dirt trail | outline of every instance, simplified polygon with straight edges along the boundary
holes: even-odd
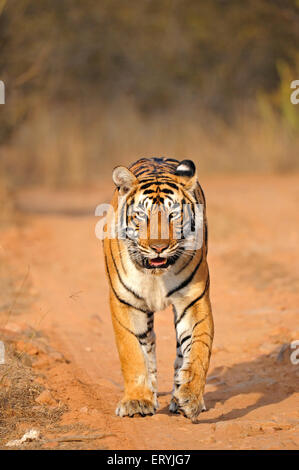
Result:
[[[94,230],[97,219],[93,216],[94,206],[110,199],[110,181],[104,188],[78,193],[53,194],[42,191],[28,191],[20,196],[20,204],[27,213],[25,226],[7,230],[1,236],[1,246],[24,271],[30,266],[31,281],[38,294],[38,299],[27,311],[17,317],[16,321],[22,321],[42,330],[54,348],[64,354],[70,363],[40,364],[40,369],[48,378],[52,393],[69,408],[62,418],[62,425],[81,425],[82,429],[114,434],[102,441],[107,449],[214,449],[220,448],[293,449],[299,446],[298,421],[298,367],[290,362],[288,349],[277,358],[282,345],[299,338],[298,322],[299,302],[299,176],[206,177],[202,182],[207,196],[209,225],[209,262],[211,274],[211,295],[215,324],[215,340],[205,397],[208,411],[200,416],[196,425],[182,417],[169,414],[168,409],[171,394],[175,341],[172,312],[168,310],[155,314],[157,341],[159,397],[160,407],[155,417],[118,419],[114,414],[115,407],[122,394],[122,379],[113,335],[108,304],[108,287],[105,275],[101,243],[96,239]],[[91,441],[88,448],[96,448],[98,444]]]

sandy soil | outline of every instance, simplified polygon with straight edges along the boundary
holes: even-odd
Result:
[[[112,186],[109,181],[99,189],[58,193],[42,190],[26,191],[18,197],[23,220],[18,226],[7,228],[1,232],[1,256],[5,256],[20,274],[25,274],[29,267],[30,287],[34,292],[33,300],[13,317],[13,321],[41,331],[53,349],[68,360],[50,360],[46,353],[34,363],[55,401],[66,407],[60,421],[60,429],[74,429],[84,435],[105,433],[105,437],[75,444],[77,448],[146,449],[294,449],[299,447],[298,419],[298,399],[299,367],[291,363],[289,343],[299,338],[298,322],[299,304],[299,176],[233,176],[205,177],[202,182],[207,197],[209,224],[209,262],[211,274],[211,295],[215,324],[215,338],[205,395],[208,411],[200,415],[197,423],[193,424],[183,417],[171,415],[168,410],[172,386],[173,364],[175,356],[175,339],[172,314],[169,309],[155,315],[157,342],[159,398],[160,408],[156,416],[143,418],[119,418],[114,415],[116,404],[122,394],[122,378],[111,323],[108,302],[108,287],[105,275],[101,243],[96,239],[94,231],[97,220],[93,214],[96,204],[109,201]],[[43,444],[44,448],[62,447],[52,434],[53,443]],[[64,448],[74,448],[74,443],[64,443]],[[47,435],[41,421],[40,430]]]

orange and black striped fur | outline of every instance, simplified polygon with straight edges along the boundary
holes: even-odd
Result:
[[[141,158],[129,168],[120,167],[114,168],[113,179],[116,187],[107,226],[111,237],[104,238],[104,250],[108,277],[110,285],[110,299],[112,318],[125,386],[124,396],[115,411],[118,416],[150,415],[158,408],[157,395],[154,321],[154,312],[163,309],[171,304],[173,307],[177,341],[177,354],[174,366],[174,385],[170,408],[172,412],[181,412],[188,418],[195,419],[205,407],[203,397],[213,338],[213,323],[209,293],[209,273],[207,261],[207,229],[205,197],[197,178],[194,163],[189,160],[179,161],[169,158]],[[203,221],[202,246],[185,246],[185,236],[177,237],[177,230],[182,231],[182,214],[186,207],[191,228],[196,204],[201,204],[203,208]],[[155,223],[154,239],[150,237],[149,226],[150,211],[159,213]]]

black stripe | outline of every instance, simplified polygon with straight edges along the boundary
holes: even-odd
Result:
[[[146,189],[143,193],[144,195],[149,194],[155,193],[157,191],[154,189]]]
[[[106,265],[107,273],[110,283],[112,290],[115,296],[121,303],[138,311],[140,311],[146,314],[147,314],[151,313],[147,310],[143,310],[145,309],[138,308],[132,305],[120,297],[117,293],[112,283],[111,277],[108,266],[107,262],[107,258],[105,254],[105,261]]]
[[[198,184],[203,200],[204,204],[204,208],[206,208],[206,201],[204,192],[200,184],[199,183],[199,182],[196,183]]]
[[[134,336],[136,336],[134,332],[121,323],[118,318],[114,315],[114,316],[116,320],[123,328]]]
[[[186,279],[180,284],[176,287],[167,293],[166,297],[168,297],[179,290],[187,286],[192,280],[194,276],[202,262],[203,258],[203,250],[201,250],[201,257],[199,261],[194,269],[187,279]]]
[[[191,343],[187,344],[186,348],[183,350],[182,349],[183,356],[188,352],[190,351],[192,343],[190,342]]]
[[[207,315],[204,315],[206,316],[202,319],[198,321],[193,325],[192,330],[192,335],[193,333],[193,332],[197,325],[203,322],[207,317]],[[207,334],[209,333],[205,333],[203,334]]]
[[[147,169],[143,169],[143,170],[136,172],[135,175],[137,177],[141,176],[141,175],[146,173],[149,171]]]
[[[186,314],[189,308],[190,308],[204,296],[209,286],[209,274],[208,274],[205,287],[202,293],[189,304],[184,310],[179,319],[175,322],[175,327],[181,321]]]
[[[205,239],[206,255],[208,252],[208,228],[206,220],[205,222],[205,226],[204,224],[205,230]]]
[[[144,183],[151,181],[154,185],[153,177],[151,176],[147,176],[140,180],[138,180],[138,182],[141,186]]]
[[[148,333],[148,330],[146,333],[138,334],[135,333],[120,322],[118,318],[114,315],[115,318],[120,325],[127,331],[131,334],[138,339],[139,343],[141,344],[143,343],[139,340],[146,337]],[[144,344],[146,344],[145,342]]]
[[[150,332],[152,331],[152,326],[151,326],[149,327],[148,327],[146,331],[140,334],[136,334],[136,338],[137,336],[139,340],[145,339],[149,333]]]
[[[190,257],[186,263],[187,264],[184,264],[181,268],[176,274],[177,276],[182,271],[190,264],[193,259],[195,255],[197,250],[193,250],[192,256],[191,254]]]
[[[152,182],[145,183],[140,186],[140,189],[143,190],[148,188],[154,184],[155,185],[159,185],[162,183],[158,182],[150,181]]]
[[[117,274],[118,278],[120,282],[124,288],[138,299],[144,301],[144,300],[145,299],[140,296],[124,283],[123,279],[121,277],[117,266],[112,252],[111,240],[109,240],[109,244],[111,257]]]
[[[185,341],[191,338],[191,335],[186,335],[188,336],[185,336],[181,342],[181,347]]]
[[[167,194],[174,194],[174,192],[170,189],[165,188],[161,189],[161,192],[163,192]]]
[[[163,184],[165,184],[177,190],[179,189],[177,185],[177,184],[167,181],[163,182]]]
[[[117,240],[116,238],[117,242],[118,252],[120,260],[122,267],[123,270],[126,275],[126,270],[124,265],[122,256],[119,242],[119,238],[117,236]]]
[[[188,329],[184,331],[180,334],[179,339],[179,343],[181,338],[181,337],[185,335],[184,334],[188,333],[189,329]]]

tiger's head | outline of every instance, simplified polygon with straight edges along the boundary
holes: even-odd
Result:
[[[123,166],[116,167],[113,172],[113,179],[118,191],[118,232],[125,241],[131,258],[135,264],[142,268],[150,270],[164,270],[172,265],[192,247],[192,240],[196,238],[196,210],[198,203],[194,192],[197,185],[197,179],[195,165],[191,160],[178,161],[173,159],[152,158],[154,159],[142,159],[132,165],[129,169]]]

